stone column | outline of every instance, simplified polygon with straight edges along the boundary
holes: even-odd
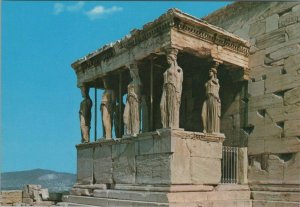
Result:
[[[177,62],[177,58],[178,50],[173,48],[166,50],[166,56],[169,67],[164,73],[163,76],[164,76],[163,91],[160,104],[161,115],[161,119],[163,128],[179,128],[179,115],[181,100],[182,89],[183,75],[183,70],[178,66]]]
[[[140,131],[140,115],[141,95],[141,80],[140,80],[138,67],[136,63],[134,63],[129,65],[130,74],[132,79],[132,80],[128,86],[128,90],[127,99],[124,111],[123,120],[124,120],[125,132],[126,135],[137,135]]]
[[[219,65],[219,63],[214,61],[213,65],[209,71],[209,75],[210,79],[205,83],[206,95],[206,99],[203,104],[202,109],[203,133],[220,133],[220,125],[221,107],[221,103],[219,95],[219,90],[220,88],[219,81],[217,78],[217,69]]]
[[[102,118],[103,134],[103,138],[108,139],[112,139],[112,132],[113,118],[113,114],[115,106],[115,96],[114,92],[109,85],[107,78],[103,78],[103,80],[105,91],[103,92],[102,99],[100,107],[100,109],[102,113]]]
[[[80,120],[81,136],[81,141],[82,143],[86,143],[90,142],[90,129],[91,115],[92,101],[89,96],[89,88],[85,86],[81,86],[81,92],[83,99],[80,105],[79,116]]]

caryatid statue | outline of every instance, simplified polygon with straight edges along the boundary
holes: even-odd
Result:
[[[112,139],[112,131],[113,119],[113,115],[115,104],[115,95],[113,90],[109,88],[108,81],[104,77],[103,81],[105,90],[103,93],[101,102],[100,109],[102,113],[102,119],[103,133],[103,137],[106,139]]]
[[[88,143],[90,140],[90,129],[91,115],[92,101],[89,96],[89,88],[85,86],[82,86],[81,88],[81,92],[83,99],[81,103],[80,104],[79,116],[80,120],[81,136],[81,142],[84,143]]]
[[[219,81],[217,78],[217,68],[219,63],[216,62],[213,66],[209,71],[209,74],[210,80],[207,81],[205,85],[206,91],[206,99],[203,104],[202,110],[203,132],[206,133],[219,133],[220,131],[220,126],[221,106],[221,102],[219,96],[219,90],[220,88]]]
[[[179,115],[181,99],[182,90],[183,74],[183,70],[178,66],[177,62],[177,58],[178,50],[173,48],[168,51],[167,56],[167,61],[170,67],[164,72],[163,77],[164,77],[163,90],[160,105],[161,117],[163,128],[179,128]]]
[[[125,134],[130,135],[134,135],[134,136],[138,134],[140,130],[140,115],[141,95],[141,81],[139,76],[137,64],[130,64],[130,73],[132,80],[128,86],[128,91],[126,104],[125,106],[123,118],[124,122],[125,130]]]

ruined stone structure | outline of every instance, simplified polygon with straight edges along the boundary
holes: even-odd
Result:
[[[249,59],[250,77],[246,98],[242,94],[236,97],[235,104],[225,113],[228,117],[226,124],[221,122],[221,132],[225,133],[227,139],[224,144],[238,146],[247,146],[249,162],[248,173],[248,181],[252,192],[253,202],[253,207],[259,207],[263,206],[270,207],[276,206],[291,207],[299,206],[300,196],[300,96],[300,2],[294,2],[252,2],[250,3],[236,3],[226,8],[215,12],[204,19],[210,23],[223,28],[249,41],[251,45]],[[243,120],[239,109],[247,107],[247,119]],[[247,136],[246,142],[240,137]]]
[[[175,9],[171,9],[154,21],[145,25],[141,30],[134,30],[122,40],[109,44],[71,64],[77,75],[77,87],[87,86],[91,88],[105,89],[104,94],[109,93],[109,111],[103,112],[104,138],[96,141],[77,145],[77,182],[72,191],[72,195],[63,198],[69,203],[78,203],[99,206],[162,206],[245,207],[278,206],[295,207],[299,205],[300,163],[299,125],[300,79],[299,65],[300,43],[299,37],[300,3],[246,3],[240,2],[218,11],[201,20]],[[112,126],[114,124],[116,137],[112,138]],[[128,100],[123,104],[123,98],[126,94]]]

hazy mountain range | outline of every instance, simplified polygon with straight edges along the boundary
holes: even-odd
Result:
[[[34,170],[11,172],[1,173],[1,190],[13,190],[22,189],[24,185],[29,184],[35,184],[42,185],[43,188],[47,188],[51,192],[56,192],[69,191],[74,184],[76,180],[76,174],[57,172],[49,170],[39,169],[34,169]]]

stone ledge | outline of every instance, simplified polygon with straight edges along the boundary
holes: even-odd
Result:
[[[215,187],[216,192],[217,191],[249,191],[250,189],[248,185],[244,185],[230,184],[221,184]]]
[[[225,139],[225,135],[221,133],[205,133],[199,132],[185,131],[182,129],[158,129],[158,130],[150,132],[141,133],[136,136],[126,136],[122,138],[113,139],[105,140],[107,139],[102,139],[95,141],[97,142],[85,143],[81,143],[77,145],[76,146],[77,149],[82,149],[95,147],[100,146],[102,146],[120,144],[130,143],[138,141],[145,139],[156,138],[160,138],[167,133],[169,136],[174,137],[179,137],[183,139],[195,139],[204,141],[217,142],[223,142]]]
[[[116,184],[114,189],[121,190],[126,190],[131,191],[129,190],[140,191],[148,191],[167,192],[202,192],[211,191],[215,188],[213,186],[207,185],[179,185],[163,186],[143,185],[130,185]]]
[[[252,191],[264,191],[281,192],[300,192],[300,185],[287,185],[281,184],[283,185],[250,185],[251,192]]]

